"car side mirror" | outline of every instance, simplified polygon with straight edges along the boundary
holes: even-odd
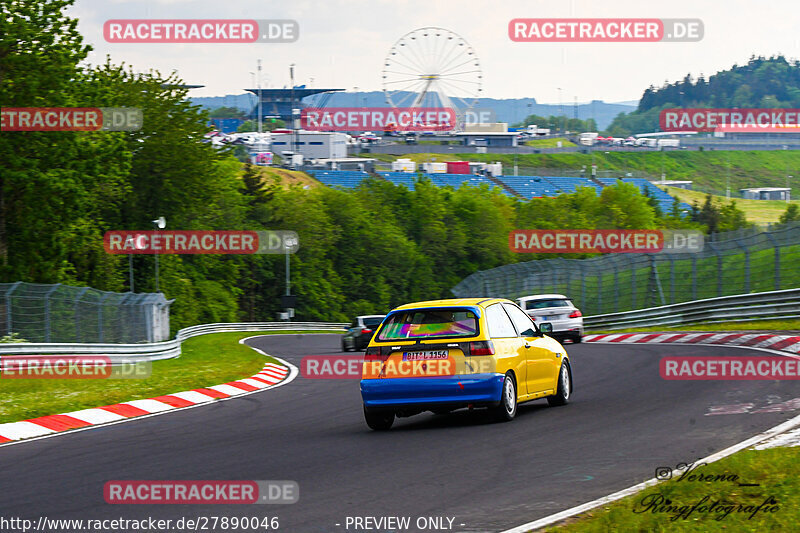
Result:
[[[549,334],[553,332],[553,327],[552,323],[546,322],[542,322],[544,323],[539,324],[539,329],[540,333],[545,334]]]

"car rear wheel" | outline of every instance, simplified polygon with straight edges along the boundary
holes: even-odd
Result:
[[[494,414],[497,420],[502,422],[511,420],[515,417],[517,410],[517,396],[516,385],[512,374],[508,373],[505,376],[502,388],[500,403],[497,407],[493,408]]]
[[[349,351],[349,349],[346,344],[344,340],[345,339],[342,339],[341,344],[342,351],[345,352]]]
[[[571,338],[574,343],[581,343],[582,341],[582,335],[580,333],[573,335]]]
[[[365,405],[364,410],[364,414],[367,425],[372,429],[376,431],[382,431],[389,430],[393,424],[396,415],[391,411],[369,412]]]
[[[561,366],[558,382],[557,391],[554,396],[548,396],[547,399],[550,406],[559,406],[567,404],[569,402],[571,391],[570,375],[567,362],[565,360]]]

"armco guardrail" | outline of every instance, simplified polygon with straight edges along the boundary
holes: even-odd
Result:
[[[149,361],[172,358],[181,354],[181,342],[191,337],[211,333],[281,330],[328,330],[337,331],[344,330],[348,323],[298,322],[266,322],[260,323],[253,322],[249,323],[218,323],[197,325],[181,329],[173,340],[156,343],[126,344],[89,344],[67,343],[16,343],[0,344],[0,355],[46,355],[61,354],[82,355],[101,354],[109,356],[113,364],[124,362]]]
[[[800,317],[800,289],[785,290],[726,296],[623,312],[590,316],[584,317],[584,327],[593,330],[604,330],[625,329],[633,327],[666,326],[684,325],[701,322],[741,321],[794,318]]]

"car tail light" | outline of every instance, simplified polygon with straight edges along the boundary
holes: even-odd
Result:
[[[569,315],[569,318],[577,318],[582,317],[582,314],[579,309],[578,311],[577,309]]]
[[[370,329],[365,328],[361,330],[361,333],[364,334],[372,333],[373,331],[374,330]]]
[[[470,355],[474,356],[479,355],[493,355],[495,354],[493,343],[490,341],[476,341],[470,343]]]

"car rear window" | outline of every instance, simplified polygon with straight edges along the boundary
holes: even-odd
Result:
[[[571,302],[567,299],[545,299],[543,300],[532,300],[525,302],[525,309],[538,309],[554,307],[571,307]]]
[[[377,318],[365,318],[364,317],[363,322],[365,326],[377,326],[383,321],[383,317],[379,317]]]
[[[378,337],[380,341],[394,340],[434,338],[443,337],[468,337],[478,335],[478,318],[470,309],[453,309],[435,309],[411,310],[400,312],[391,316],[383,326]]]

